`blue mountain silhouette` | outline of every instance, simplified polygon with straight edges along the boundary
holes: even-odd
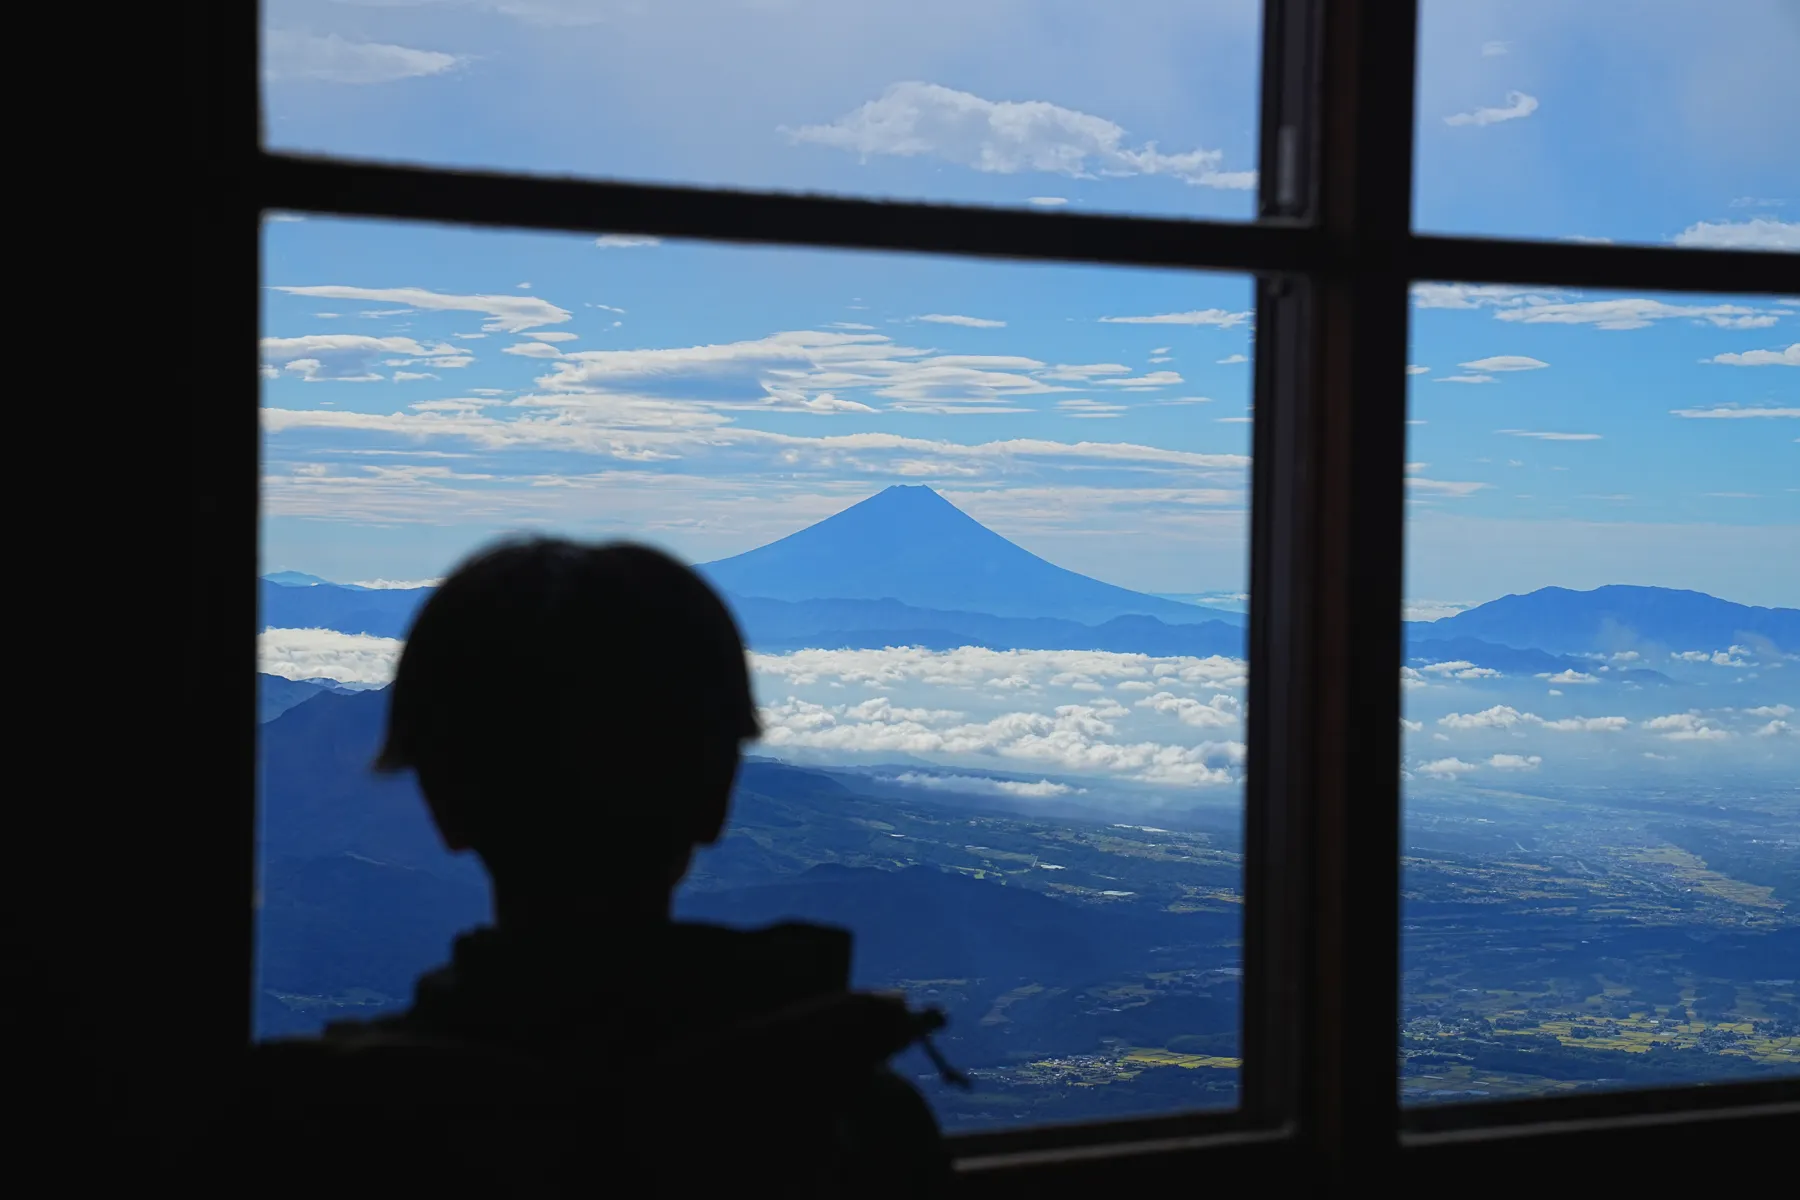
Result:
[[[299,587],[329,584],[332,582],[321,577],[298,571],[284,570],[269,573],[261,577],[266,581],[282,586]],[[347,586],[334,584],[331,586]]]
[[[981,613],[1006,617],[1049,617],[1094,624],[1129,615],[1153,616],[1176,625],[1222,619],[1237,624],[1241,616],[1131,591],[1053,565],[985,527],[928,487],[897,484],[829,518],[765,546],[699,568],[721,589],[733,595],[795,601],[819,599],[895,600],[921,608]]]
[[[1716,650],[1735,644],[1755,646],[1767,642],[1786,652],[1800,651],[1800,609],[1755,607],[1722,600],[1700,592],[1655,587],[1609,585],[1583,592],[1553,586],[1522,595],[1509,595],[1435,622],[1412,626],[1413,635],[1441,639],[1468,637],[1515,648],[1533,648],[1555,653]]]
[[[404,638],[413,617],[433,589],[361,589],[323,582],[313,585],[285,585],[266,578],[260,583],[260,625],[265,628],[305,629],[322,628],[347,633]]]

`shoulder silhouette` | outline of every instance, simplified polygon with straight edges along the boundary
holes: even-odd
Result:
[[[723,836],[743,745],[759,733],[744,645],[726,605],[693,570],[646,546],[534,539],[502,542],[461,564],[419,610],[397,665],[379,771],[412,771],[447,848],[477,855],[492,879],[494,922],[458,938],[448,963],[418,980],[411,1008],[376,1020],[332,1025],[321,1038],[262,1044],[252,1052],[236,1126],[259,1130],[240,1146],[282,1144],[302,1133],[319,1172],[352,1158],[407,1185],[458,1186],[470,1194],[631,1177],[642,1194],[732,1184],[793,1195],[926,1195],[942,1190],[950,1178],[935,1119],[920,1094],[885,1065],[895,1053],[927,1037],[940,1018],[908,1009],[903,998],[849,989],[850,935],[843,930],[792,923],[751,931],[671,920],[671,898],[697,849]]]

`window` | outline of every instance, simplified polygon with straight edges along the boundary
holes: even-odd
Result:
[[[1691,327],[1668,324],[1663,376],[1711,358],[1702,395],[1663,409],[1788,410],[1781,331],[1791,331],[1792,258],[1764,246],[1617,245],[1516,242],[1414,232],[1413,196],[1418,182],[1418,226],[1538,236],[1618,237],[1664,242],[1688,227],[1680,222],[1734,221],[1734,195],[1658,220],[1655,229],[1502,225],[1471,214],[1466,223],[1439,215],[1445,209],[1438,163],[1447,162],[1416,129],[1429,113],[1415,101],[1415,49],[1428,93],[1434,71],[1433,19],[1423,26],[1409,4],[1269,0],[1261,20],[1261,78],[1255,155],[1238,146],[1223,160],[1222,170],[1257,169],[1256,221],[1187,219],[1236,215],[1221,208],[1158,208],[1159,200],[1120,198],[1114,211],[1181,217],[1098,215],[1110,205],[1030,205],[1031,195],[1076,197],[1053,191],[1003,194],[965,175],[939,189],[936,176],[844,186],[839,192],[966,201],[966,207],[395,166],[373,161],[304,157],[290,151],[305,148],[405,158],[424,157],[449,167],[484,165],[755,187],[815,187],[802,173],[771,177],[736,170],[720,159],[688,158],[686,167],[616,166],[598,160],[553,163],[550,157],[489,159],[475,152],[412,153],[384,116],[367,117],[362,143],[271,139],[266,149],[256,138],[256,83],[251,67],[264,46],[249,15],[233,14],[197,29],[197,266],[214,285],[210,296],[238,291],[248,301],[252,285],[300,286],[257,276],[258,226],[264,214],[296,214],[280,237],[345,218],[408,223],[392,227],[395,254],[412,254],[406,286],[449,295],[451,284],[424,285],[438,266],[419,248],[448,237],[474,247],[477,235],[451,234],[432,223],[582,234],[594,254],[622,256],[627,250],[690,255],[694,262],[730,252],[720,242],[814,248],[779,251],[798,264],[819,249],[892,252],[874,271],[924,269],[960,256],[1066,265],[966,267],[967,273],[1084,270],[1068,263],[1144,271],[1143,278],[1163,278],[1162,269],[1242,291],[1244,277],[1255,277],[1255,298],[1218,308],[1254,312],[1255,345],[1244,349],[1256,421],[1237,427],[1251,436],[1241,885],[1243,961],[1237,1104],[1227,1110],[1171,1112],[1179,1104],[1084,1114],[1082,1124],[1022,1125],[970,1133],[958,1141],[964,1167],[977,1185],[1030,1179],[1036,1171],[1057,1171],[1059,1180],[1115,1180],[1168,1166],[1249,1163],[1270,1174],[1314,1168],[1343,1175],[1391,1168],[1397,1159],[1422,1169],[1482,1170],[1499,1164],[1521,1170],[1581,1138],[1580,1145],[1619,1147],[1619,1162],[1651,1165],[1682,1141],[1712,1149],[1745,1139],[1792,1115],[1796,1100],[1791,1076],[1679,1088],[1636,1085],[1673,1084],[1693,1076],[1645,1076],[1623,1091],[1579,1090],[1538,1098],[1549,1088],[1516,1088],[1534,1095],[1515,1102],[1493,1089],[1466,1102],[1402,1105],[1403,1087],[1416,1086],[1397,1054],[1429,1031],[1413,1027],[1415,1001],[1440,996],[1443,987],[1504,987],[1438,967],[1415,976],[1421,941],[1410,894],[1423,879],[1412,844],[1485,878],[1456,885],[1477,898],[1510,862],[1509,871],[1524,871],[1533,851],[1469,864],[1447,857],[1468,851],[1423,831],[1422,814],[1471,812],[1458,797],[1482,784],[1460,769],[1424,771],[1442,757],[1497,775],[1517,769],[1564,794],[1581,785],[1575,771],[1560,775],[1550,753],[1538,745],[1474,741],[1424,760],[1412,738],[1464,732],[1437,725],[1453,711],[1465,717],[1497,705],[1422,708],[1431,688],[1403,690],[1406,668],[1433,680],[1453,675],[1446,687],[1483,689],[1485,677],[1459,677],[1432,653],[1432,662],[1412,663],[1416,632],[1402,622],[1408,604],[1494,599],[1480,590],[1490,575],[1426,577],[1404,551],[1444,535],[1444,520],[1507,516],[1477,487],[1465,513],[1445,485],[1489,483],[1525,467],[1450,472],[1474,457],[1500,458],[1500,438],[1538,452],[1531,458],[1513,450],[1508,456],[1550,468],[1581,448],[1611,450],[1612,427],[1578,421],[1623,402],[1587,400],[1588,408],[1553,407],[1563,365],[1577,361],[1549,344],[1473,345],[1483,339],[1474,325],[1438,327],[1436,311],[1419,306],[1422,288],[1472,288],[1475,312],[1449,315],[1545,336],[1599,331],[1559,323],[1544,316],[1550,305],[1580,305],[1612,297],[1696,310],[1682,320],[1698,319],[1738,340],[1699,344]],[[211,692],[196,695],[193,718],[224,745],[241,748],[195,788],[200,799],[164,833],[172,860],[191,867],[180,879],[191,890],[197,939],[217,951],[186,983],[207,998],[187,1025],[223,1056],[243,1037],[249,1024],[245,983],[251,918],[240,899],[250,891],[253,754],[248,686],[257,622],[251,577],[273,567],[257,560],[258,491],[247,471],[256,452],[248,360],[238,385],[220,375],[216,424],[202,426],[196,472],[196,539],[218,550],[202,567],[194,641]],[[1792,822],[1792,800],[1721,781],[1724,818],[1686,819],[1638,804],[1663,841],[1645,845],[1637,875],[1673,912],[1779,893],[1781,881],[1762,882],[1741,859],[1747,830]],[[1718,728],[1741,739],[1738,745],[1784,745],[1742,723],[1752,708],[1770,709],[1793,701],[1733,690],[1727,703],[1705,698],[1657,713],[1574,708],[1567,689],[1550,681],[1563,672],[1638,669],[1610,661],[1546,670],[1540,707],[1509,705],[1547,721],[1617,715],[1634,723],[1625,739],[1659,739],[1693,717],[1693,729]],[[1692,462],[1710,464],[1691,477],[1739,476],[1704,491],[1763,493],[1793,473],[1776,451],[1788,442],[1759,441],[1749,446],[1719,439],[1741,427],[1776,428],[1784,421],[1669,418],[1680,423]],[[1742,570],[1733,547],[1776,557],[1792,544],[1792,518],[1772,505],[1741,518],[1698,507],[1728,499],[1661,492],[1664,518],[1729,526],[1735,532],[1703,540],[1708,557],[1691,578],[1717,579],[1719,592]],[[1675,989],[1655,1019],[1673,1021],[1678,1003],[1683,1026],[1724,1024],[1708,1014],[1773,1021],[1774,988],[1745,994],[1780,976],[1721,967],[1690,985],[1670,976],[1655,985]],[[1176,132],[1107,116],[1161,153],[1228,145],[1225,136],[1176,112],[1177,98],[1155,115]],[[1662,672],[1679,683],[1703,665],[1722,671],[1760,669],[1767,657],[1745,656],[1733,647],[1767,652],[1743,640],[1710,639],[1667,649],[1709,655]],[[448,373],[460,355],[414,334],[438,335],[420,324],[378,372]],[[311,387],[314,395],[349,384],[301,383],[354,365],[337,353],[298,353],[265,364],[293,389]],[[1559,526],[1530,563],[1576,562],[1597,571],[1619,547],[1580,539],[1580,529]],[[1563,1042],[1581,1022],[1559,1017],[1597,993],[1525,1004],[1521,1012],[1544,1019],[1516,1036]],[[1429,404],[1464,404],[1464,420],[1509,392],[1521,411],[1459,432],[1410,420],[1438,421]],[[342,285],[360,264],[351,258],[353,241],[316,249],[308,273],[319,287]],[[1621,480],[1647,459],[1590,461],[1595,495],[1642,494]],[[391,492],[397,503],[414,503],[428,487],[478,492],[484,482],[416,472]],[[1609,347],[1605,382],[1642,376],[1644,351]],[[305,497],[306,477],[281,471],[272,452],[270,496]],[[272,336],[316,336],[277,321],[283,296],[261,290]],[[1534,296],[1526,318],[1492,321],[1502,294]],[[1542,498],[1511,503],[1576,503],[1574,489],[1508,488]],[[1782,576],[1761,572],[1763,592],[1739,592],[1764,604],[1793,603],[1777,593]],[[405,46],[371,25],[337,35],[381,46]],[[903,314],[996,318],[971,303]],[[522,270],[505,296],[515,304],[536,292],[538,279]],[[1494,432],[1602,434],[1601,441],[1571,442]],[[1535,648],[1552,657],[1616,652],[1613,646]],[[1531,372],[1508,372],[1492,361],[1531,358],[1551,365]],[[719,332],[733,341],[765,336],[772,322]],[[1705,901],[1670,900],[1673,887],[1725,892]],[[314,12],[308,35],[329,39],[331,9]],[[1102,315],[1159,315],[1185,308],[1134,305]],[[1433,381],[1451,370],[1498,381],[1441,385]],[[1533,946],[1551,948],[1550,937],[1581,939],[1577,930],[1542,930]],[[1102,362],[1088,356],[1032,357],[1034,362]],[[1541,972],[1534,982],[1572,987],[1575,981]],[[1476,131],[1504,132],[1518,121],[1474,124]],[[1065,103],[1072,111],[1104,116],[1099,105]],[[389,377],[378,385],[394,394],[411,382]],[[345,22],[405,9],[359,10]],[[1131,187],[1160,185],[1159,178],[1125,178]],[[1100,559],[1076,559],[1102,580]],[[646,340],[645,345],[681,346],[675,336]],[[1147,371],[1152,364],[1120,356],[1119,364]],[[493,17],[458,6],[458,20]],[[332,570],[368,580],[348,561]],[[561,354],[554,340],[520,337]],[[1136,589],[1159,587],[1153,580],[1124,579]],[[1730,355],[1770,366],[1732,366]],[[808,119],[832,121],[855,106]],[[1711,662],[1721,652],[1745,668]],[[1408,375],[1409,365],[1429,367],[1433,374]],[[758,171],[773,161],[745,155]],[[379,478],[379,472],[353,471],[356,479]],[[1477,566],[1464,546],[1458,563]],[[271,500],[270,520],[287,520]]]
[[[1252,288],[1243,276],[709,245],[673,240],[625,254],[586,238],[308,219],[266,224],[260,669],[263,779],[257,1033],[301,1033],[410,1002],[413,979],[444,959],[454,935],[488,919],[486,880],[472,862],[444,853],[411,782],[371,776],[394,656],[435,574],[508,527],[651,541],[696,564],[725,593],[751,646],[764,733],[743,772],[727,838],[697,856],[677,914],[743,926],[799,917],[854,931],[856,983],[898,989],[949,1014],[941,1049],[975,1081],[968,1094],[945,1085],[923,1053],[904,1063],[953,1132],[1235,1106],[1240,1062],[1244,722]],[[415,263],[435,263],[427,288],[395,292]]]
[[[1130,0],[1127,19],[1081,0],[1038,2],[743,0],[635,4],[604,0],[486,0],[350,7],[327,0],[276,0],[266,5],[262,48],[267,144],[272,149],[464,167],[1078,211],[1110,211],[1246,219],[1255,215],[1259,7],[1255,0]]]
[[[1710,6],[1690,0],[1604,0],[1572,6],[1543,0],[1423,0],[1420,11],[1417,224],[1423,230],[1559,240],[1795,251],[1800,248],[1793,209],[1800,168],[1793,155],[1768,151],[1782,139],[1786,113],[1800,105],[1800,84],[1776,65],[1800,56],[1800,11],[1782,0],[1753,0],[1733,7],[1727,22]]]
[[[1412,1103],[1800,1075],[1800,1010],[1796,1010],[1793,841],[1800,749],[1794,723],[1800,584],[1800,505],[1792,434],[1769,435],[1800,416],[1782,372],[1800,359],[1776,347],[1793,306],[1763,297],[1498,287],[1429,282],[1416,286],[1409,430],[1404,758],[1402,1097]]]

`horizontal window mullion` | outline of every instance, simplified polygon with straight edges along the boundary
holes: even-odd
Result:
[[[1322,246],[1316,231],[1295,223],[1246,223],[1039,212],[936,204],[694,188],[488,172],[470,172],[266,153],[257,158],[256,203],[262,208],[474,225],[597,233],[616,232],[727,241],[1274,273],[1303,271],[1321,266]]]
[[[1028,1127],[948,1135],[945,1139],[955,1160],[989,1162],[1027,1158],[1048,1152],[1079,1149],[1095,1154],[1126,1153],[1129,1147],[1149,1147],[1177,1141],[1257,1132],[1254,1122],[1243,1108],[1223,1111],[1187,1111],[1158,1116],[1038,1125]]]
[[[1670,291],[1791,294],[1800,291],[1800,255],[1772,252],[1542,242],[1413,235],[1402,247],[1407,274],[1416,279],[1485,283]]]
[[[1567,1095],[1413,1107],[1405,1112],[1402,1123],[1409,1136],[1427,1140],[1480,1130],[1560,1123],[1747,1112],[1779,1104],[1800,1106],[1800,1078],[1651,1088],[1623,1091],[1581,1091]]]

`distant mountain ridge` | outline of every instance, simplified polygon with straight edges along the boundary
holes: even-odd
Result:
[[[927,486],[892,486],[822,521],[755,549],[696,568],[724,594],[754,649],[775,653],[813,647],[831,649],[916,645],[942,650],[970,644],[993,649],[1091,649],[1162,656],[1242,654],[1247,615],[1118,587],[1049,563],[980,524]],[[1670,653],[1721,650],[1737,644],[1789,653],[1800,651],[1800,609],[1746,606],[1693,591],[1611,584],[1588,592],[1555,587],[1500,598],[1439,620],[1406,624],[1409,653],[1468,660],[1509,674],[1553,672],[1580,664],[1530,656],[1609,655],[1635,649],[1649,661]],[[377,589],[331,583],[297,572],[281,572],[260,583],[264,628],[320,628],[401,639],[432,588]],[[1666,677],[1637,669],[1640,682],[1666,681]]]
[[[869,649],[906,644],[945,650],[969,645],[992,649],[1082,649],[1169,656],[1244,656],[1246,632],[1237,620],[1171,624],[1147,615],[1123,615],[1095,625],[1048,617],[1024,618],[918,608],[891,600],[811,600],[790,602],[758,597],[729,596],[728,601],[749,644],[761,652],[781,652],[802,648]]]
[[[1765,641],[1788,653],[1800,651],[1800,609],[1758,607],[1734,603],[1694,591],[1627,585],[1609,585],[1583,592],[1553,586],[1524,594],[1506,596],[1434,622],[1412,624],[1412,632],[1435,638],[1470,637],[1504,646],[1539,649],[1553,653],[1674,652],[1723,649],[1731,645]]]

